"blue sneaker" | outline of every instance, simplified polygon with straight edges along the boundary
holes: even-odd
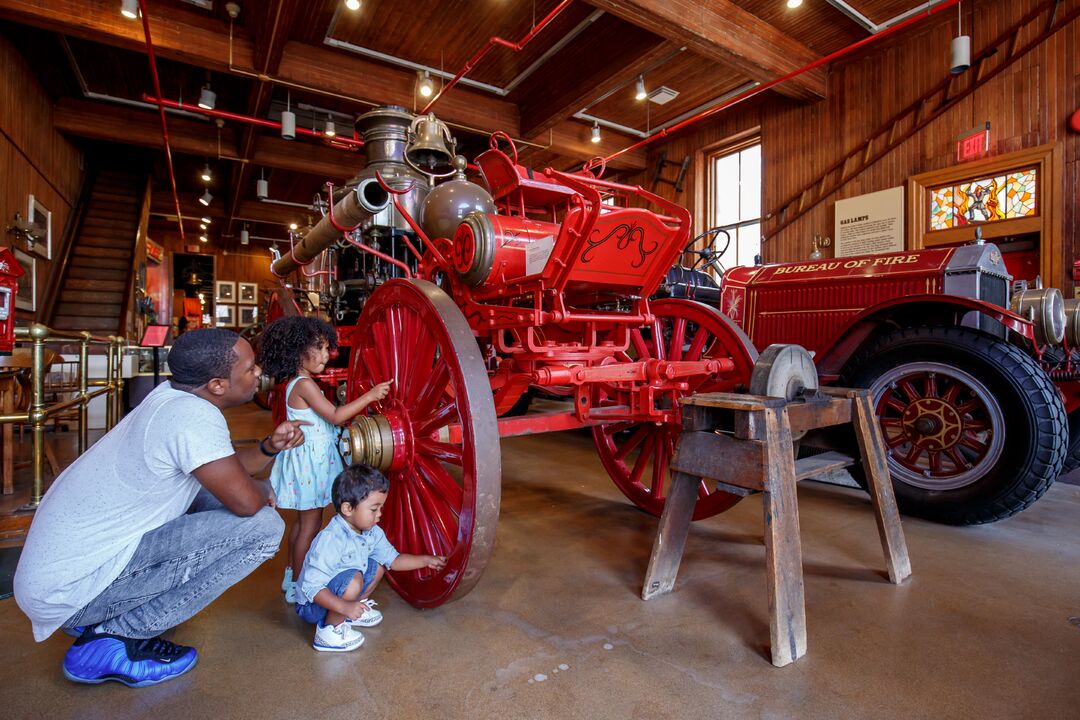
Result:
[[[71,681],[90,684],[97,684],[109,681],[116,681],[131,687],[142,687],[157,684],[186,673],[196,665],[197,653],[194,648],[178,645],[158,638],[134,639],[102,633],[86,632],[68,650],[63,661],[63,675]]]

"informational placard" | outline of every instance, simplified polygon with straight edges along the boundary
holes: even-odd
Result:
[[[903,251],[905,247],[904,238],[904,186],[892,188],[835,202],[835,247],[834,256],[840,257]]]

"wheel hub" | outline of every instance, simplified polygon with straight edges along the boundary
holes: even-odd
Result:
[[[960,438],[963,430],[963,421],[957,410],[944,401],[936,398],[924,398],[910,404],[903,414],[902,423],[905,433],[913,443],[930,450],[943,450],[954,446]]]
[[[402,408],[391,408],[385,414],[363,415],[356,417],[352,423],[342,434],[340,440],[340,451],[346,464],[364,464],[369,465],[385,473],[399,469],[407,464],[409,439],[408,429],[410,424]]]

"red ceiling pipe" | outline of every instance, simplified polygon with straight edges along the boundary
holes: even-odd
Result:
[[[550,12],[550,13],[537,24],[517,44],[496,36],[490,38],[488,44],[470,59],[448,84],[444,86],[436,96],[430,100],[420,113],[422,115],[427,114],[440,98],[447,92],[495,46],[500,45],[511,49],[516,52],[523,48],[567,7],[571,4],[572,0],[564,0]]]
[[[280,129],[282,123],[269,120],[239,114],[226,111],[206,109],[196,105],[151,96],[144,94],[143,99],[147,102],[160,104],[160,106],[202,114],[207,116],[248,123],[254,125],[271,128]],[[323,133],[296,126],[296,133],[319,138],[326,138],[332,142],[356,148],[363,147],[363,141],[356,137],[349,138],[338,135],[332,136],[327,136]]]
[[[158,105],[162,128],[167,165],[180,234],[182,243],[185,239],[183,223],[183,217],[181,212],[172,158],[166,119],[164,111],[164,106],[159,100]],[[142,18],[150,68],[155,91],[160,99],[161,94],[159,78],[149,24],[149,19],[145,0],[138,0]]]
[[[739,94],[722,103],[655,134],[604,158],[606,163],[615,158],[643,147],[661,138],[690,126],[731,106],[771,88],[781,83],[851,52],[942,11],[958,4],[962,0],[944,0],[943,2],[927,10],[925,14],[920,13],[906,20],[812,62],[783,76]]]

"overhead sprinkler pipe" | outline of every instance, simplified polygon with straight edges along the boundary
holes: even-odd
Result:
[[[958,4],[962,0],[942,0],[944,1],[904,21],[845,47],[778,78],[740,93],[717,105],[631,145],[608,156],[604,160],[608,162],[622,155],[647,146],[656,140],[677,132],[744,100],[856,50],[879,40],[889,35]]]
[[[572,0],[564,0],[530,30],[519,42],[515,43],[493,35],[486,45],[467,62],[462,68],[427,104],[419,114],[423,115],[427,114],[443,95],[456,85],[460,79],[472,69],[489,51],[497,45],[509,48],[517,53],[524,47],[565,9],[571,4]]]
[[[178,195],[177,186],[171,153],[171,149],[163,103],[159,101],[158,106],[162,129],[167,166],[181,240],[183,242],[185,238],[182,216]],[[149,16],[146,6],[146,0],[139,0],[141,14],[151,74],[156,95],[160,98],[161,94],[160,83],[149,24]]]
[[[280,130],[282,123],[273,121],[220,110],[208,110],[199,106],[144,94],[143,99],[147,102],[156,103],[160,106],[193,112],[212,117],[220,118]],[[294,129],[297,134],[320,138],[326,138],[333,143],[354,148],[363,147],[363,141],[356,137],[351,138],[343,137],[340,133],[333,136],[326,136],[325,133],[298,126]]]

